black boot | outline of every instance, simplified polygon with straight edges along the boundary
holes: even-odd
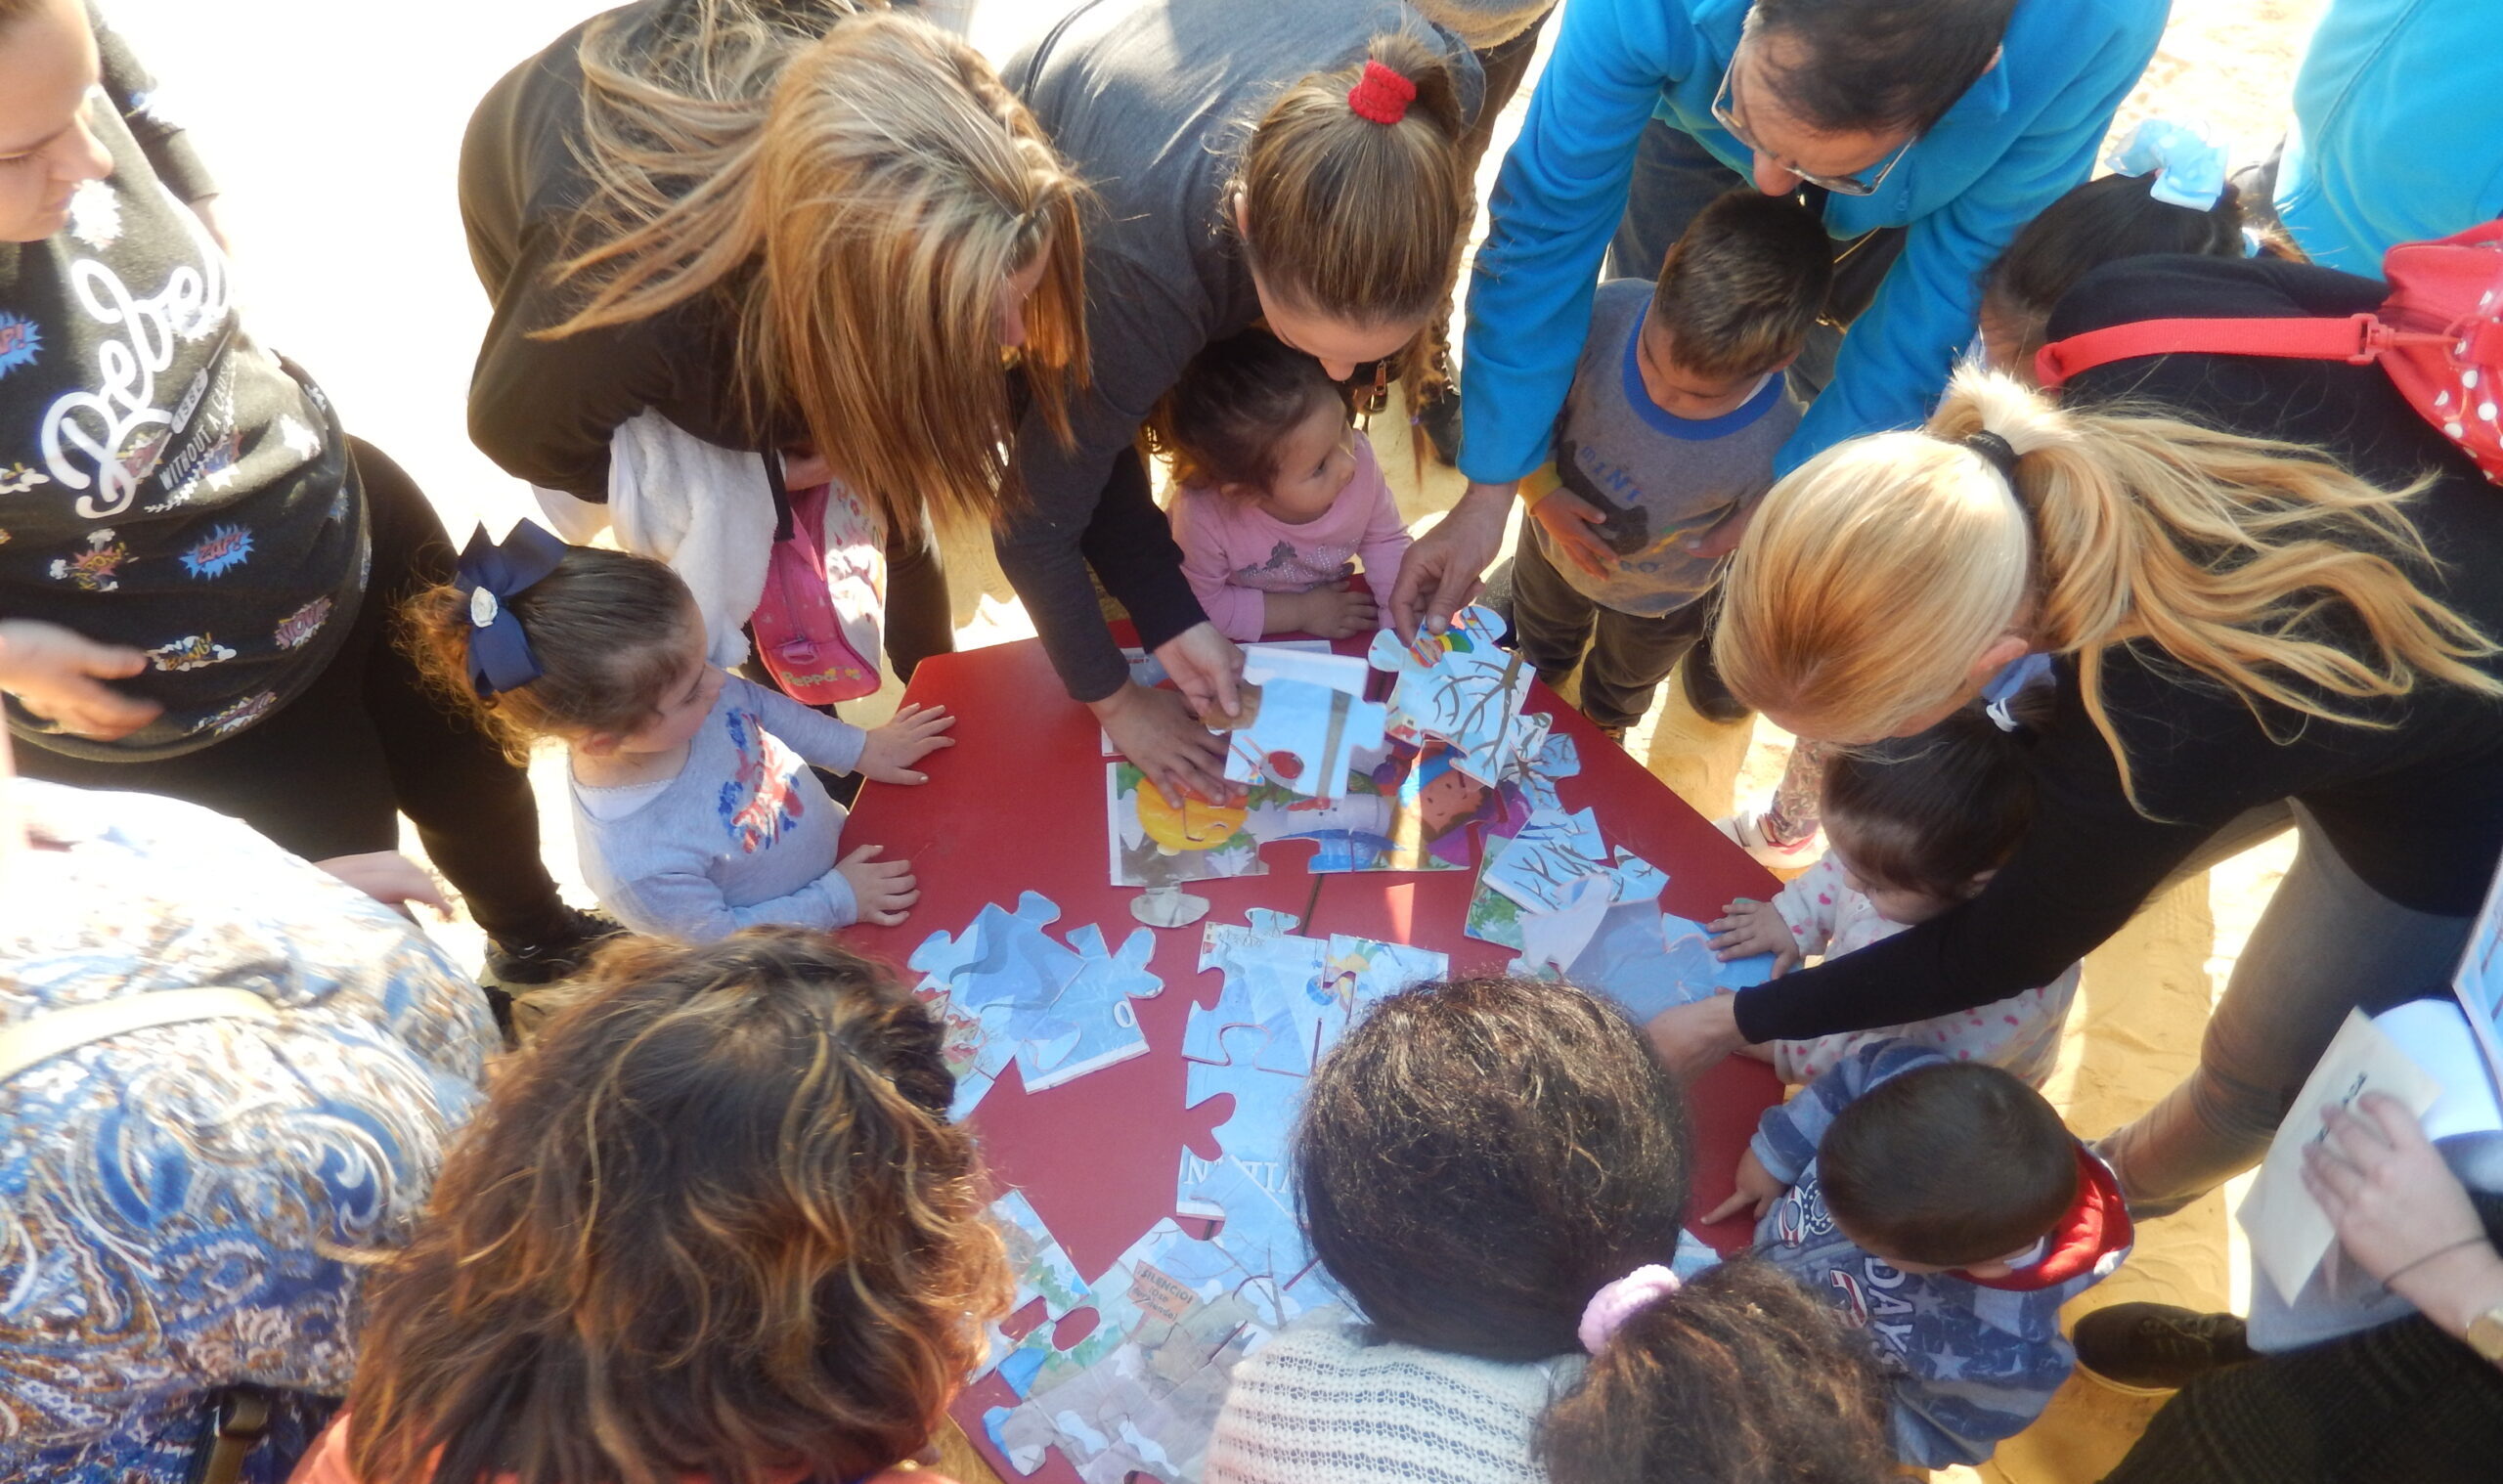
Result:
[[[1703,719],[1719,724],[1732,724],[1746,719],[1752,712],[1730,691],[1713,663],[1709,634],[1688,651],[1680,666],[1681,687],[1688,704]]]
[[[2208,1372],[2254,1359],[2243,1319],[2230,1314],[2204,1313],[2177,1306],[2147,1302],[2128,1302],[2099,1309],[2079,1321],[2072,1335],[2079,1363],[2106,1378],[2128,1385],[2155,1388],[2175,1388]]]
[[[560,904],[558,918],[530,938],[491,938],[487,948],[486,979],[506,989],[550,983],[579,974],[599,944],[626,932],[622,924],[603,914]]]

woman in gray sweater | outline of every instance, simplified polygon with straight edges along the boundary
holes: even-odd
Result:
[[[1033,411],[1019,427],[1013,462],[1023,489],[997,538],[997,551],[1072,696],[1091,706],[1119,748],[1167,790],[1219,791],[1222,751],[1193,716],[1209,705],[1231,711],[1241,653],[1208,623],[1190,589],[1133,440],[1148,413],[1201,347],[1259,323],[1340,377],[1409,347],[1444,309],[1474,205],[1462,142],[1478,109],[1482,73],[1466,46],[1398,0],[1277,0],[1251,10],[1227,0],[1089,0],[1007,24],[1002,74],[1093,193],[1085,260],[1092,378],[1071,407],[1075,442],[1061,442]],[[1180,685],[1181,695],[1133,684],[1103,621],[1090,566]]]

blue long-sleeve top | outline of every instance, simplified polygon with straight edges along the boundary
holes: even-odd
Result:
[[[2294,87],[2295,118],[2276,184],[2276,208],[2299,245],[2320,266],[2378,277],[2383,253],[2401,241],[2448,236],[2503,214],[2503,90],[2495,86],[2494,59],[2503,49],[2503,6],[2424,0],[2335,0],[2309,42]]]
[[[1746,176],[1752,155],[1712,118],[1710,108],[1738,41],[1748,0],[1575,0],[1562,17],[1553,54],[1498,179],[1468,299],[1462,470],[1476,482],[1517,480],[1543,460],[1584,339],[1600,259],[1626,206],[1638,137],[1654,113]],[[1910,228],[1903,253],[1844,342],[1833,377],[1781,453],[1776,471],[1785,472],[1833,443],[1866,431],[1916,424],[1927,413],[1974,330],[1982,274],[2024,223],[2088,175],[2109,120],[2151,58],[2167,17],[2168,0],[2020,0],[2004,35],[2001,58],[1904,156],[1871,196],[1827,198],[1825,226],[1839,240],[1890,225]]]

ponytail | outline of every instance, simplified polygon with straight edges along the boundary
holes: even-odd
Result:
[[[2420,589],[2396,558],[2432,563],[2402,505],[2426,485],[2385,492],[2349,473],[2317,449],[2211,429],[2170,415],[2056,409],[2008,376],[1961,371],[1923,432],[1875,434],[1833,447],[1782,481],[1767,499],[1732,565],[1714,653],[1735,692],[1811,736],[1856,743],[1889,735],[1965,693],[1973,661],[2003,634],[2022,634],[2039,651],[2076,656],[2083,706],[2111,750],[2128,797],[2138,803],[2130,765],[2102,695],[2107,650],[2138,639],[2237,695],[2275,733],[2271,709],[2346,725],[2388,726],[2350,704],[2404,697],[2424,678],[2501,696],[2503,683],[2480,667],[2498,647],[2464,617]],[[2014,484],[1961,440],[1981,430],[1998,435],[2016,454]],[[2361,643],[2323,636],[2328,615],[2350,618]]]
[[[1632,1479],[1664,1484],[1875,1484],[1896,1472],[1886,1431],[1885,1392],[1868,1350],[1827,1306],[1770,1264],[1743,1258],[1718,1266],[1626,1315],[1593,1356],[1577,1384],[1548,1407],[1536,1447],[1552,1484],[1613,1484]]]
[[[1241,196],[1247,258],[1271,291],[1313,313],[1369,326],[1436,318],[1446,308],[1474,210],[1472,181],[1462,142],[1469,127],[1452,68],[1434,45],[1418,35],[1397,31],[1373,37],[1364,64],[1308,77],[1280,96],[1254,129],[1229,195]],[[1423,358],[1410,355],[1412,372]]]
[[[2034,817],[2035,790],[2027,762],[2030,738],[2045,728],[2055,705],[2052,687],[2044,684],[2023,687],[1993,708],[1976,700],[1920,733],[1839,750],[1828,762],[1822,787],[1822,808],[1830,837],[1846,835],[1852,872],[1868,883],[1955,901],[1972,895],[1976,878],[2002,865],[2012,855]]]
[[[540,674],[529,681],[484,696],[473,682],[470,648],[474,625],[471,595],[453,584],[435,584],[405,598],[394,616],[397,641],[441,705],[477,724],[515,764],[526,764],[536,739],[634,732],[649,718],[682,671],[682,655],[673,642],[700,621],[687,589],[674,571],[654,559],[606,549],[575,546],[544,577],[505,600],[503,609],[519,625]]]

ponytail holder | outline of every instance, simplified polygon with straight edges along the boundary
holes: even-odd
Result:
[[[1649,1303],[1680,1290],[1683,1282],[1669,1267],[1649,1263],[1601,1288],[1586,1304],[1577,1329],[1577,1338],[1587,1353],[1597,1356],[1627,1319]]]
[[[520,624],[508,607],[509,600],[543,579],[557,566],[570,548],[560,539],[525,518],[499,544],[490,541],[482,525],[474,532],[460,556],[453,586],[466,597],[468,675],[477,695],[482,699],[528,684],[543,674]]]
[[[2200,211],[2213,210],[2226,183],[2227,151],[2196,126],[2166,119],[2150,119],[2142,121],[2109,162],[2117,173],[2135,176],[2155,173],[2150,195],[2156,200]]]
[[[2022,732],[2026,727],[2014,717],[2010,702],[2021,692],[2039,685],[2048,685],[2056,682],[2052,657],[2046,653],[2030,652],[2000,669],[1983,688],[1984,714],[2000,730],[2011,733]]]
[[[1978,455],[1999,472],[2013,490],[2017,487],[2018,453],[2003,436],[1983,428],[1960,441],[1962,447]]]
[[[1417,86],[1412,80],[1377,60],[1368,59],[1356,83],[1347,95],[1348,106],[1355,114],[1377,124],[1387,126],[1399,123],[1417,95]]]

